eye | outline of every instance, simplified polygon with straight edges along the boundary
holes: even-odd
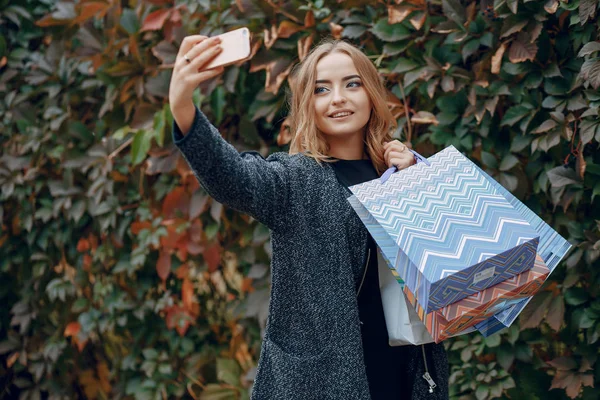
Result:
[[[314,93],[315,94],[319,94],[324,93],[327,89],[327,88],[323,86],[319,86],[315,88]]]
[[[347,87],[349,87],[353,88],[362,86],[361,82],[357,81],[352,81],[348,83]]]

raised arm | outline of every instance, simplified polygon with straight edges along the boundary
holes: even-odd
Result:
[[[192,125],[188,134],[183,136],[176,123],[174,127],[174,141],[206,191],[219,202],[251,215],[272,229],[280,227],[284,221],[287,201],[288,184],[285,154],[275,154],[266,159],[256,152],[248,152],[240,153],[222,138],[219,132],[196,107]]]
[[[194,105],[192,99],[193,93],[199,84],[222,73],[222,68],[202,72],[203,67],[221,51],[218,39],[197,35],[185,37],[181,45],[175,63],[169,91],[170,106],[174,119],[174,140],[202,185],[216,200],[231,207],[251,215],[272,229],[278,228],[284,221],[288,190],[284,155],[273,155],[266,160],[255,152],[240,153],[222,138],[218,131]]]

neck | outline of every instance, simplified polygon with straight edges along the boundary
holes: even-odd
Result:
[[[346,136],[342,137],[328,137],[327,140],[329,147],[329,156],[339,159],[346,160],[354,160],[367,158],[365,153],[363,135],[356,134],[349,137]]]

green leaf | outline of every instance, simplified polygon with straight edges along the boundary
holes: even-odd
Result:
[[[216,362],[217,370],[217,379],[223,382],[233,386],[238,386],[240,383],[240,379],[241,369],[238,363],[233,359],[217,358]]]
[[[511,140],[511,144],[510,151],[515,153],[519,152],[528,147],[531,142],[534,139],[529,135],[517,135]]]
[[[457,24],[462,27],[466,20],[466,14],[465,9],[459,0],[442,0],[442,6],[444,14],[451,20]]]
[[[512,348],[502,346],[497,350],[496,351],[496,357],[498,362],[502,367],[503,369],[508,370],[512,365],[514,361],[515,357],[513,351],[512,353]]]
[[[507,171],[511,169],[518,164],[519,164],[519,159],[512,154],[508,153],[502,160],[499,167],[499,170],[503,171]]]
[[[506,3],[508,7],[513,14],[517,14],[518,8],[518,1],[520,0],[506,0]]]
[[[396,24],[390,25],[387,18],[382,18],[369,30],[380,39],[384,41],[390,42],[394,42],[409,38],[411,34],[410,30],[401,24]]]
[[[392,72],[397,73],[402,73],[416,69],[419,65],[419,64],[412,60],[407,58],[399,58],[399,59],[396,65],[393,69]]]
[[[578,308],[573,312],[572,317],[572,323],[575,328],[580,329],[587,329],[593,326],[595,321],[588,316],[584,309]]]
[[[485,343],[488,347],[493,348],[498,347],[501,343],[501,337],[499,333],[497,333],[485,338]]]
[[[343,30],[341,36],[347,38],[352,39],[356,39],[360,37],[366,32],[368,28],[366,26],[358,25],[348,25]]]
[[[482,385],[480,384],[477,388],[475,394],[477,400],[484,400],[488,398],[489,391],[489,387],[484,385]]]
[[[578,287],[574,287],[567,290],[564,295],[565,301],[568,304],[574,306],[578,306],[588,301],[589,297],[587,292],[584,288]]]
[[[600,195],[600,182],[599,182],[594,186],[593,190],[591,200],[594,201],[594,198],[598,195]]]
[[[143,355],[146,360],[156,360],[158,357],[158,352],[156,349],[150,348],[145,348],[147,349],[143,349],[142,352]]]
[[[600,51],[600,42],[596,41],[586,43],[581,49],[578,54],[577,57],[584,57],[589,55],[597,51]]]
[[[224,114],[225,106],[226,106],[225,95],[226,92],[224,86],[220,85],[215,88],[215,89],[211,94],[211,107],[215,117],[214,125],[218,125],[222,122]]]
[[[554,129],[557,125],[556,121],[550,119],[545,121],[544,121],[540,126],[531,132],[534,134],[536,134],[548,132],[549,130]]]
[[[463,60],[465,63],[469,56],[473,55],[479,49],[480,45],[480,40],[478,39],[472,39],[465,44],[462,49],[462,54]]]
[[[585,25],[588,21],[588,20],[593,19],[596,13],[596,10],[598,6],[598,0],[579,0],[579,17],[581,25]]]
[[[509,125],[507,126],[512,126],[523,118],[531,112],[531,110],[521,105],[517,105],[508,109],[504,115],[501,122],[501,126]]]
[[[131,147],[131,161],[133,165],[137,165],[146,159],[147,154],[151,146],[151,141],[154,136],[154,132],[146,130],[139,130],[135,135]]]
[[[552,169],[547,172],[548,177],[552,186],[555,187],[562,187],[571,184],[576,184],[580,182],[578,177],[576,173],[573,169],[569,168],[564,168],[563,166],[559,166]]]
[[[498,163],[496,157],[492,154],[488,152],[482,150],[481,155],[482,161],[484,165],[490,168],[495,169],[498,167]]]
[[[135,35],[140,29],[140,22],[138,18],[134,9],[128,8],[124,8],[121,15],[120,22],[121,26],[125,29],[125,31],[131,35]]]

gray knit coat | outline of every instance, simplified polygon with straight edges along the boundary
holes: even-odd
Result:
[[[217,201],[250,215],[270,228],[272,241],[272,284],[268,319],[251,399],[296,400],[357,399],[366,400],[370,399],[364,364],[356,294],[356,287],[365,264],[368,232],[347,201],[348,191],[338,181],[332,167],[301,154],[275,153],[265,159],[255,152],[240,153],[222,138],[218,131],[198,109],[190,132],[184,136],[174,125],[174,140],[205,190]],[[421,346],[411,346],[410,374],[414,374],[413,393],[406,393],[405,399],[422,399],[435,400],[448,398],[448,365],[443,345],[425,345],[429,371],[437,385],[432,394],[423,376],[425,370]]]

